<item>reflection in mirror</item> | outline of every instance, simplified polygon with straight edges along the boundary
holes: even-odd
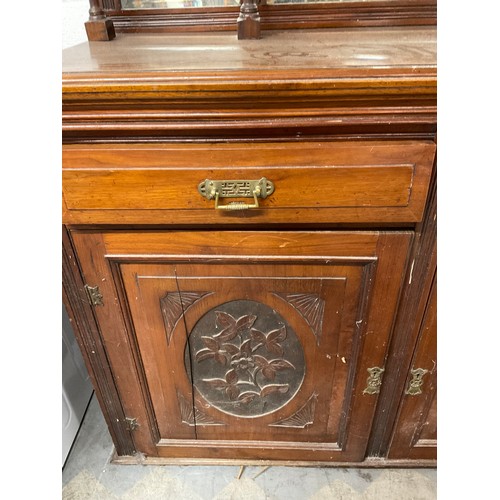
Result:
[[[240,4],[238,0],[122,0],[122,9],[172,9],[181,8],[202,7],[213,7],[236,6]]]
[[[211,7],[223,7],[240,6],[240,0],[122,0],[122,9],[165,9],[188,8]],[[267,0],[263,0],[261,4],[275,5],[280,4],[329,3],[340,3],[358,0]]]

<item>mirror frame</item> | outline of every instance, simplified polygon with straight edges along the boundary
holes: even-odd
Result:
[[[265,0],[262,0],[258,8],[260,15],[260,24],[263,30],[335,28],[367,27],[418,26],[437,26],[437,0],[385,0],[340,2],[309,4],[289,4],[265,5]],[[91,4],[99,4],[106,19],[111,22],[116,33],[151,33],[235,31],[240,7],[215,7],[172,9],[122,9],[120,0],[91,0]]]

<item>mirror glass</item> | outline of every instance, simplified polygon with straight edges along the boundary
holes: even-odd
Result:
[[[122,9],[167,9],[188,8],[211,7],[229,7],[240,6],[240,0],[122,0]],[[360,1],[358,0],[268,0],[261,2],[270,5],[285,4],[324,3],[339,2]]]

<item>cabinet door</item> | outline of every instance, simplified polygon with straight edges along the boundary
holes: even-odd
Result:
[[[436,459],[437,451],[437,313],[436,279],[435,276],[412,363],[412,367],[408,376],[404,395],[401,404],[389,452],[389,458],[418,459]]]
[[[73,232],[73,236],[87,284],[99,284],[104,303],[95,310],[125,412],[140,424],[132,434],[137,449],[149,456],[178,457],[336,461],[358,461],[363,460],[372,421],[411,235],[406,232],[286,232],[264,231],[230,232],[116,232],[100,233]]]

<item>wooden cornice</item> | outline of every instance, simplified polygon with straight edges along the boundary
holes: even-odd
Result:
[[[76,138],[125,140],[134,138],[173,139],[261,138],[270,137],[274,139],[364,133],[390,133],[435,133],[437,84],[437,73],[434,61],[434,33],[431,29],[400,31],[378,30],[369,33],[329,31],[327,38],[309,33],[301,46],[286,32],[269,41],[259,40],[253,45],[240,45],[227,35],[207,36],[194,35],[149,37],[129,35],[114,45],[96,43],[78,47],[68,57],[62,83],[63,99],[63,139],[72,141]],[[397,40],[407,37],[395,47]]]
[[[305,128],[318,134],[322,128],[335,129],[381,123],[390,123],[393,128],[403,124],[412,124],[414,130],[422,130],[422,125],[436,122],[436,80],[435,69],[388,74],[380,71],[365,72],[345,71],[311,71],[306,78],[303,73],[252,72],[205,74],[134,74],[133,78],[124,74],[108,75],[104,78],[93,75],[65,75],[63,87],[63,134],[75,135],[79,131],[87,135],[97,130],[108,135],[114,131],[121,136],[125,134],[192,134],[194,130],[205,131],[212,136],[215,130],[251,130],[277,128]]]

